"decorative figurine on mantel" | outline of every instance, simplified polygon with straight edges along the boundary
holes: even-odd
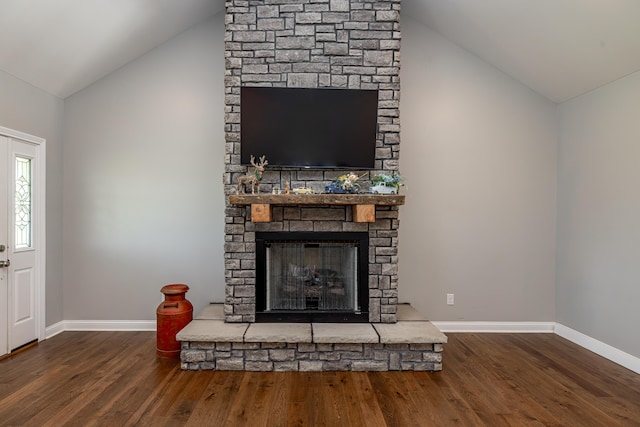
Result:
[[[252,154],[250,157],[250,162],[254,169],[253,173],[248,173],[245,175],[239,176],[237,180],[236,194],[245,194],[247,185],[251,185],[251,193],[256,195],[256,188],[258,195],[260,192],[260,186],[262,179],[264,171],[265,166],[267,166],[268,162],[265,155],[261,156],[259,160],[259,164],[255,164],[255,158]]]
[[[370,192],[374,194],[398,194],[400,187],[405,185],[404,183],[405,179],[399,174],[395,171],[392,171],[391,174],[387,173],[382,173],[376,176],[371,179],[371,183]]]
[[[354,194],[358,192],[359,186],[357,182],[361,176],[359,176],[353,172],[349,172],[349,173],[338,177],[331,183],[325,187],[325,192],[331,194],[346,194],[344,193]]]

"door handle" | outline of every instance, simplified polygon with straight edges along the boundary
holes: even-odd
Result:
[[[3,267],[9,267],[10,265],[10,260],[8,259],[5,261],[0,261],[0,268]]]

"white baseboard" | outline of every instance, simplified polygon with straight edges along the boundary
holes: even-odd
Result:
[[[430,322],[440,329],[444,333],[464,332],[487,333],[554,333],[572,342],[609,360],[635,372],[640,374],[640,358],[634,356],[563,325],[555,322],[505,322],[461,321],[433,321]]]
[[[554,333],[555,322],[509,322],[487,321],[433,321],[431,322],[443,332],[467,332],[490,333]]]
[[[64,332],[65,328],[64,321],[61,321],[46,327],[45,330],[45,339],[48,339],[60,333]]]
[[[591,337],[558,323],[557,322],[555,329],[556,334],[576,344],[620,365],[637,373],[640,374],[640,358],[634,356],[609,345]]]
[[[156,320],[67,320],[63,322],[65,331],[156,331]]]

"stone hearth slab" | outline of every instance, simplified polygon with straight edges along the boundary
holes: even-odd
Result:
[[[194,319],[199,320],[225,320],[224,309],[224,304],[220,303],[213,303],[206,306]]]
[[[175,336],[178,341],[200,341],[223,342],[243,342],[245,333],[249,325],[245,323],[225,323],[224,320],[193,320]]]
[[[400,321],[394,324],[374,324],[373,326],[379,335],[381,344],[399,344],[414,343],[418,344],[427,343],[432,344],[437,343],[442,344],[447,342],[447,337],[436,327],[431,322],[425,321]]]
[[[442,371],[442,353],[447,337],[428,321],[420,320],[421,316],[406,305],[401,311],[403,318],[417,320],[402,320],[395,324],[345,323],[226,323],[220,319],[200,319],[200,317],[217,316],[220,312],[219,307],[208,307],[193,321],[176,335],[181,344],[181,368],[187,370],[292,371]]]
[[[244,342],[269,342],[278,343],[282,342],[287,343],[311,343],[312,339],[311,324],[307,323],[255,323],[250,325],[244,336]]]
[[[427,321],[428,319],[420,313],[414,308],[409,304],[398,304],[397,309],[397,321]]]
[[[313,343],[380,343],[378,335],[371,324],[351,323],[313,323]]]

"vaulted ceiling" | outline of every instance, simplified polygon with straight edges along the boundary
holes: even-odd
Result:
[[[413,17],[554,102],[562,102],[632,73],[640,70],[640,0],[403,0],[403,13]]]
[[[56,96],[64,98],[87,86],[199,22],[205,20],[224,8],[223,0],[0,0],[0,69]]]
[[[421,22],[554,102],[562,102],[629,74],[640,70],[640,1],[636,0],[402,0],[403,15]],[[0,69],[56,96],[65,98],[197,23],[207,19],[224,8],[224,0],[0,0]]]

